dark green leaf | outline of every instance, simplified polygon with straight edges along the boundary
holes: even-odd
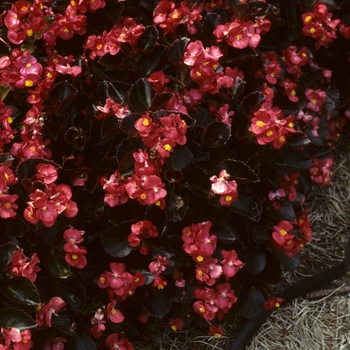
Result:
[[[129,93],[129,102],[131,106],[132,109],[138,113],[143,113],[147,111],[150,107],[151,105],[151,96],[152,88],[151,83],[150,83],[144,78],[140,78],[142,79],[137,80],[130,90]]]
[[[254,112],[256,112],[261,106],[265,99],[265,96],[261,93],[257,91],[255,91],[246,96],[242,101],[242,108],[244,113],[248,116],[252,116]]]
[[[334,10],[339,9],[339,7],[334,0],[321,0],[323,1],[321,2],[326,4],[328,9],[330,10]],[[317,0],[312,0],[311,4],[313,5],[317,2],[319,1]]]
[[[21,276],[16,276],[6,280],[2,288],[1,287],[1,292],[9,299],[21,304],[28,305],[41,305],[39,294],[36,287],[30,280],[25,277]]]
[[[227,172],[230,176],[230,180],[236,180],[237,184],[248,183],[255,183],[260,181],[259,177],[257,175],[248,165],[243,162],[238,160],[229,159],[222,161],[219,165],[219,169],[221,170],[226,169]]]
[[[243,266],[253,275],[255,275],[261,272],[265,268],[266,262],[266,255],[265,250],[263,247],[258,245],[254,245],[248,249],[247,260],[246,264]]]
[[[137,45],[140,50],[147,51],[152,51],[154,48],[157,42],[159,35],[158,31],[156,27],[156,26],[153,25],[146,28],[138,40]]]
[[[299,265],[301,260],[301,254],[300,252],[295,255],[292,257],[287,256],[284,252],[285,251],[281,250],[277,252],[277,256],[280,261],[282,265],[287,271],[291,272],[295,270]]]
[[[217,236],[219,240],[220,241],[227,244],[233,243],[236,239],[235,234],[232,227],[226,226],[228,225],[219,224],[215,224],[211,227],[210,232]]]
[[[289,201],[285,200],[281,202],[280,201],[281,207],[279,210],[275,210],[272,205],[270,206],[266,206],[266,213],[271,217],[278,220],[296,221],[296,218],[293,206],[292,205]]]
[[[279,168],[283,169],[284,171],[291,172],[295,172],[300,171],[307,170],[311,168],[313,164],[308,153],[302,151],[290,149],[284,146],[280,151],[277,159],[275,165]]]
[[[238,214],[246,216],[252,220],[257,221],[260,219],[261,211],[260,207],[258,203],[253,197],[252,193],[249,187],[244,184],[238,185],[238,198],[236,202],[233,202],[229,208],[234,212],[238,213]]]
[[[176,39],[169,47],[167,54],[170,61],[174,64],[178,64],[182,63],[183,59],[183,54],[190,40],[189,38],[184,37],[180,39]]]
[[[61,112],[69,106],[73,101],[77,95],[78,94],[78,90],[72,85],[66,81],[62,81],[58,83],[51,89],[50,94],[50,100],[54,101],[58,101],[60,104],[60,112]]]
[[[143,76],[146,76],[153,72],[153,71],[165,56],[165,50],[166,52],[165,46],[161,45],[156,45],[156,46],[153,51],[143,55],[139,62],[139,67],[141,72]]]
[[[228,62],[232,64],[241,64],[244,62],[246,62],[255,58],[258,56],[257,52],[252,48],[248,46],[249,47],[247,47],[243,49],[237,49],[232,47],[228,47],[227,63]],[[238,95],[243,91],[244,85],[244,81],[241,79],[237,77],[236,79],[235,77],[235,84],[233,90],[234,95]]]
[[[230,139],[231,135],[231,126],[222,122],[215,122],[206,127],[204,131],[204,136],[205,142],[209,147],[216,148],[220,147],[226,144],[229,139]]]
[[[170,244],[164,238],[160,237],[155,237],[148,241],[147,245],[148,245],[155,256],[159,255],[165,257],[169,259],[174,255],[173,250]]]
[[[22,330],[35,328],[37,325],[35,321],[27,314],[21,310],[8,308],[0,311],[0,327],[6,329],[12,328],[16,328],[22,331]]]
[[[166,216],[168,220],[173,222],[181,220],[184,216],[188,208],[189,204],[189,194],[187,190],[176,183],[171,190],[167,190],[167,196],[165,197],[166,203]]]
[[[177,145],[174,149],[175,150],[171,153],[170,162],[173,168],[177,170],[181,170],[189,166],[193,161],[193,156],[191,152],[188,147],[184,146]]]
[[[204,38],[209,41],[215,40],[213,33],[215,29],[220,22],[220,17],[218,14],[214,13],[210,13],[206,15],[204,20],[203,23],[203,28],[202,30]]]
[[[301,19],[297,12],[296,8],[297,7],[288,1],[286,1],[285,4],[288,28],[288,38],[291,42],[299,38],[302,34],[302,30],[301,25],[302,27]]]
[[[210,176],[203,171],[203,169],[199,168],[193,168],[186,171],[185,178],[187,185],[191,191],[193,193],[197,196],[201,198],[208,198],[211,190],[211,181],[209,180]]]
[[[14,221],[10,222],[7,228],[7,234],[10,236],[21,238],[25,234],[26,230],[22,223],[21,222],[16,220],[17,221]],[[1,250],[1,246],[0,248]],[[1,256],[1,252],[0,255]],[[1,266],[0,268],[1,270]],[[1,258],[0,259],[1,261]]]
[[[107,253],[108,253],[112,256],[117,258],[121,258],[125,257],[130,254],[133,249],[133,247],[128,243],[127,238],[131,231],[131,225],[137,221],[128,221],[111,227],[100,234],[101,241],[103,246]]]
[[[101,57],[100,58],[98,61],[102,66],[110,70],[117,69],[115,68],[120,68],[124,62],[128,59],[126,55],[125,55],[123,51],[119,51],[116,55],[112,55],[109,53],[108,52]]]
[[[0,164],[2,165],[11,166],[13,159],[14,159],[10,154],[6,153],[0,153]]]
[[[71,313],[78,315],[84,309],[86,297],[86,292],[84,287],[81,282],[74,277],[70,277],[66,279],[55,280],[55,286],[57,291],[57,295],[61,297],[67,304],[68,308],[73,312]]]
[[[14,252],[18,250],[19,248],[14,244],[10,242],[7,243],[0,246],[0,270],[3,271],[7,268],[8,264],[11,262]]]
[[[89,336],[83,335],[78,334],[80,333],[75,333],[74,335],[68,338],[69,350],[97,350],[97,348],[95,342]]]
[[[135,122],[142,117],[140,114],[134,113],[132,113],[122,119],[121,124],[120,126],[122,130],[129,133],[129,132],[133,132],[136,131],[135,126]]]
[[[66,278],[72,274],[70,270],[68,265],[64,259],[64,258],[57,254],[49,254],[45,256],[44,262],[45,266],[49,273],[52,277],[65,278]]]
[[[167,105],[170,99],[174,96],[173,94],[168,92],[164,92],[164,93],[157,94],[152,100],[152,105],[151,110],[154,111],[160,110],[166,108]]]
[[[106,4],[102,11],[106,17],[107,17],[111,20],[113,24],[117,24],[123,12],[124,8],[124,6],[120,3],[113,0],[107,0],[106,3]]]
[[[75,149],[81,151],[83,150],[85,145],[86,137],[84,130],[81,128],[74,126],[75,127],[70,127],[66,132],[64,136],[64,140],[68,143]]]
[[[237,310],[238,315],[249,319],[253,318],[259,314],[263,308],[264,303],[265,299],[261,292],[254,286],[250,288],[249,293],[245,293],[242,297],[241,302],[239,298],[238,301],[238,312]],[[240,294],[243,294],[242,290]]]
[[[311,143],[310,139],[303,133],[302,132],[298,132],[287,138],[287,141],[288,145],[295,149],[300,149]]]
[[[124,101],[125,97],[127,97],[127,94],[130,89],[131,89],[131,85],[123,82],[118,81],[114,81],[108,84],[108,94],[115,100],[119,103],[125,102]]]
[[[51,323],[52,321],[52,327],[57,329],[58,330],[68,334],[72,334],[74,332],[75,328],[75,324],[73,321],[72,317],[68,311],[67,310],[63,310],[63,311],[58,312],[57,317],[54,313],[52,316]]]
[[[168,313],[171,307],[172,303],[170,297],[168,294],[167,287],[166,287],[162,290],[157,290],[153,288],[148,292],[149,296],[145,298],[144,303],[143,305],[146,312],[153,316],[161,319],[162,318]]]

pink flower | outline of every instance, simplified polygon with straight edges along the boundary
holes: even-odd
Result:
[[[86,255],[87,253],[86,248],[82,246],[78,247],[78,246],[72,243],[66,243],[63,248],[63,249],[67,254],[65,255],[65,259],[66,261],[69,265],[78,269],[81,269],[85,267],[87,263]]]
[[[224,259],[220,262],[223,266],[223,272],[226,277],[226,281],[227,280],[232,277],[243,267],[243,263],[238,258],[237,252],[233,250],[229,251],[224,251],[223,249],[222,254],[223,252],[223,257]]]
[[[14,194],[15,195],[0,194],[0,217],[4,219],[10,218],[16,216],[16,212],[15,211],[18,207],[18,205],[13,203],[18,199],[18,196]]]
[[[106,313],[109,319],[114,323],[120,323],[124,320],[124,316],[123,315],[119,310],[115,309],[116,301],[117,300],[112,300],[107,306]]]
[[[51,321],[52,317],[52,315],[58,316],[57,312],[58,312],[67,304],[59,297],[54,297],[50,299],[49,303],[43,306],[39,309],[39,313],[43,314],[46,318],[46,324],[50,327],[52,327]]]
[[[38,180],[42,180],[45,184],[50,184],[56,181],[58,177],[57,169],[52,165],[44,163],[40,163],[42,164],[38,164],[36,168],[37,174],[36,172],[36,177]]]

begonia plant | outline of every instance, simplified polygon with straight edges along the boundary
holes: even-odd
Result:
[[[183,0],[7,0],[0,3],[0,286],[0,349],[15,350],[40,349],[134,349],[132,343],[146,330],[149,318],[160,318],[175,332],[191,327],[203,328],[214,337],[223,334],[222,322],[230,311],[251,319],[263,309],[279,307],[284,301],[275,294],[283,283],[283,269],[292,270],[298,266],[303,248],[312,238],[312,229],[305,199],[312,185],[327,186],[331,181],[333,162],[332,152],[341,140],[343,129],[350,117],[350,44],[350,3],[345,0],[265,0]]]

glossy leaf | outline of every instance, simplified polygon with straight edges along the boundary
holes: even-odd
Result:
[[[72,334],[73,333],[75,329],[75,325],[72,317],[70,314],[67,310],[59,310],[61,311],[57,313],[57,315],[53,314],[51,319],[52,327],[58,330],[68,334]]]
[[[157,45],[154,49],[154,50],[142,56],[142,58],[139,63],[139,67],[141,72],[143,76],[147,76],[152,73],[155,69],[165,57],[165,53],[166,49],[163,45]]]
[[[203,35],[206,40],[211,41],[215,40],[215,35],[214,37],[213,33],[217,26],[220,22],[220,17],[218,14],[214,13],[208,13],[205,17],[204,21],[203,22],[203,30],[202,28]]]
[[[0,270],[3,271],[4,271],[11,262],[14,252],[18,250],[18,247],[14,244],[10,242],[7,243],[0,246]]]
[[[184,37],[180,39],[176,39],[171,45],[170,43],[167,54],[170,61],[174,64],[178,64],[182,63],[183,59],[183,54],[190,40],[189,38]]]
[[[193,156],[189,148],[185,146],[183,146],[177,145],[174,149],[174,150],[171,154],[170,158],[170,162],[172,166],[172,168],[176,170],[180,170],[184,169],[190,165],[193,161]]]
[[[255,183],[260,181],[260,180],[257,174],[245,163],[238,160],[229,159],[222,161],[219,165],[219,169],[221,170],[225,169],[230,176],[230,181],[235,180],[238,184],[247,183]]]
[[[167,196],[165,197],[166,203],[166,208],[165,210],[167,219],[170,221],[177,221],[181,220],[184,216],[188,208],[189,204],[189,195],[187,190],[179,185],[175,185],[171,190],[167,190]]]
[[[37,325],[35,321],[26,313],[17,309],[8,308],[0,310],[0,327],[6,329],[12,328],[16,328],[22,331],[22,330],[35,328]]]
[[[40,305],[41,303],[40,299],[39,294],[36,287],[30,280],[25,277],[21,276],[16,276],[6,280],[1,289],[1,293],[11,300],[21,304],[28,305]]]
[[[301,254],[300,252],[295,255],[292,257],[287,256],[284,252],[285,251],[281,250],[277,252],[277,256],[282,265],[287,271],[291,272],[295,270],[299,265],[301,260]]]
[[[310,157],[307,152],[296,150],[292,150],[288,148],[284,147],[280,151],[277,159],[275,163],[276,166],[288,172],[294,172],[306,170],[310,169],[312,166],[312,161]]]
[[[255,221],[257,221],[260,219],[261,211],[259,204],[253,198],[252,192],[247,185],[242,184],[238,186],[238,197],[237,201],[232,203],[229,208],[232,211],[241,215],[247,216],[249,218]]]
[[[236,239],[235,233],[233,227],[228,226],[223,224],[216,223],[211,227],[210,232],[217,236],[219,241],[220,241],[227,244],[233,243]]]
[[[86,299],[86,292],[84,287],[80,281],[75,277],[72,276],[66,279],[56,279],[54,283],[57,291],[57,295],[61,297],[67,304],[67,306],[71,311],[72,313],[77,315],[81,313],[84,308]]]
[[[191,190],[192,193],[201,198],[208,198],[211,190],[211,181],[209,180],[210,176],[210,175],[205,173],[203,169],[199,168],[192,168],[187,171],[186,170],[185,178],[187,187]]]
[[[89,350],[97,350],[97,347],[94,341],[90,337],[85,335],[81,335],[81,334],[76,332],[74,335],[68,338],[68,343],[69,347],[68,350],[82,350],[80,349]]]
[[[211,124],[204,130],[204,138],[205,142],[209,147],[216,148],[220,147],[226,144],[229,139],[230,139],[231,135],[231,126],[221,122],[215,122]]]
[[[241,316],[249,319],[253,318],[259,314],[263,308],[264,303],[265,299],[260,290],[253,286],[249,289],[248,293],[244,293],[242,301],[239,301],[238,306],[237,304],[238,309],[237,311],[239,316]]]
[[[156,27],[156,26],[153,25],[146,28],[140,37],[137,42],[137,45],[140,50],[147,51],[152,51],[154,48],[157,42],[159,35],[158,31]]]
[[[246,264],[243,266],[253,275],[255,275],[263,271],[266,265],[266,255],[265,250],[262,246],[256,245],[252,246],[254,247],[250,247],[249,251],[248,251]]]
[[[296,217],[294,209],[292,205],[289,201],[285,200],[284,200],[280,202],[281,206],[280,210],[275,210],[272,205],[268,206],[266,206],[266,213],[271,217],[278,220],[296,221]]]
[[[167,289],[165,288],[162,290],[157,290],[153,287],[152,289],[148,291],[149,296],[145,299],[143,304],[144,308],[144,310],[150,314],[151,315],[158,318],[163,318],[169,311],[172,305],[171,299],[168,295]]]
[[[65,278],[69,277],[72,273],[70,270],[68,265],[64,259],[64,258],[56,254],[49,254],[45,256],[44,262],[45,266],[49,273],[52,277]]]
[[[116,258],[121,258],[125,257],[131,253],[134,248],[128,243],[127,238],[131,231],[131,225],[135,223],[135,221],[128,221],[111,227],[100,234],[101,241],[103,246],[107,253]]]
[[[109,96],[110,96],[119,103],[125,102],[124,101],[127,96],[128,91],[131,89],[131,85],[123,82],[118,81],[114,81],[108,84],[108,92]]]
[[[140,78],[142,79],[137,80],[130,90],[129,95],[128,93],[129,98],[129,102],[133,110],[138,113],[143,113],[147,111],[151,106],[151,94],[152,88],[151,83],[150,83],[144,78]]]
[[[155,237],[148,241],[147,245],[149,246],[154,256],[158,256],[158,255],[166,257],[168,259],[170,259],[174,254],[173,250],[171,246],[167,240],[161,237]]]
[[[246,96],[242,101],[242,108],[244,113],[248,116],[252,116],[261,106],[265,99],[265,96],[261,93],[257,91],[255,91]]]

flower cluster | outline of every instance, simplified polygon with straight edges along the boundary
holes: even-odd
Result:
[[[212,181],[211,190],[212,192],[220,195],[219,201],[222,206],[229,206],[238,199],[237,184],[235,180],[228,181],[230,176],[225,169],[220,172],[219,177],[215,175],[210,178],[211,183]]]
[[[24,218],[29,222],[36,225],[40,220],[46,228],[54,225],[59,214],[63,213],[66,217],[71,218],[77,214],[78,208],[75,202],[71,200],[72,196],[71,188],[67,185],[63,184],[57,185],[54,183],[57,178],[57,171],[55,167],[49,164],[41,163],[37,165],[36,170],[35,178],[43,183],[45,190],[35,189],[29,196],[31,201],[27,202],[28,206],[24,211]]]
[[[313,7],[313,11],[304,13],[302,16],[304,26],[302,30],[305,36],[309,36],[315,39],[318,46],[324,46],[328,47],[330,43],[331,43],[337,38],[336,33],[336,28],[341,21],[338,19],[332,20],[332,14],[328,12],[326,4],[321,2],[316,2]]]
[[[292,222],[285,220],[281,220],[273,229],[271,241],[273,243],[277,250],[282,249],[287,256],[293,256],[297,253],[303,248],[306,243],[310,242],[312,238],[311,225],[307,212],[299,214],[298,222]]]
[[[330,182],[331,180],[333,164],[334,164],[332,157],[331,158],[321,159],[315,158],[312,160],[313,164],[313,166],[310,170],[310,178],[316,183],[322,187],[327,186]]]
[[[216,289],[210,288],[197,288],[194,293],[195,297],[200,300],[198,300],[193,304],[193,308],[195,312],[199,314],[208,321],[213,320],[216,316],[220,321],[227,312],[231,309],[233,305],[237,300],[237,299],[229,283],[223,283],[216,286]]]
[[[32,348],[33,347],[33,343],[31,339],[31,331],[28,329],[21,330],[17,328],[13,327],[12,327],[5,329],[6,328],[1,328],[1,333],[3,337],[3,342],[5,343],[0,344],[0,348],[6,350],[28,350]]]
[[[9,267],[10,272],[18,276],[22,276],[28,278],[31,282],[35,282],[37,277],[37,273],[42,270],[36,265],[40,262],[36,252],[33,254],[30,259],[23,254],[22,250],[16,250],[13,255],[11,260],[11,264]]]
[[[236,19],[232,22],[228,22],[225,24],[219,24],[216,28],[213,33],[216,38],[216,41],[219,42],[225,41],[229,46],[239,49],[243,49],[248,46],[252,48],[257,48],[260,43],[261,39],[260,34],[265,34],[269,31],[271,27],[271,23],[268,19],[260,18],[259,20],[251,21],[253,20],[245,21]]]
[[[141,272],[137,272],[133,275],[126,271],[124,263],[114,263],[116,262],[110,264],[110,270],[112,271],[107,271],[100,276],[98,280],[98,286],[103,289],[108,288],[112,292],[111,294],[119,301],[123,301],[129,296],[133,295],[137,287],[142,286],[145,282],[145,277]]]
[[[152,148],[157,152],[158,156],[164,159],[170,157],[171,153],[176,145],[184,145],[186,142],[186,137],[187,125],[185,121],[181,119],[180,114],[176,114],[172,113],[166,116],[159,118],[158,122],[154,122],[148,113],[147,113],[135,122],[135,128],[139,133],[144,143],[152,152]]]
[[[275,149],[280,149],[286,142],[288,136],[295,133],[296,131],[294,127],[294,116],[292,115],[282,119],[283,113],[278,107],[269,109],[262,108],[255,112],[251,121],[250,131],[256,136],[257,143],[261,145],[265,145],[271,143]]]
[[[141,245],[140,249],[140,253],[143,255],[147,255],[149,250],[147,246],[146,240],[150,238],[154,238],[158,236],[158,232],[156,227],[153,225],[151,221],[147,220],[144,220],[137,223],[131,225],[131,232],[128,237],[128,243],[133,247],[137,247]]]
[[[211,257],[216,249],[217,238],[214,234],[210,234],[210,228],[213,226],[211,222],[207,221],[202,223],[194,224],[183,229],[182,232],[183,248],[186,253],[190,254],[192,258],[196,263],[196,279],[201,282],[203,282],[210,286],[214,285],[223,273],[227,280],[235,275],[240,268],[242,268],[243,264],[238,258],[237,254],[234,250],[230,251],[222,251],[223,259],[219,265],[218,263],[218,259]]]
[[[36,316],[36,322],[38,326],[48,325],[46,326],[51,327],[52,327],[52,317],[54,316],[58,317],[58,312],[67,305],[65,301],[60,297],[55,297],[51,298],[49,302],[45,304],[40,305],[37,309]]]
[[[83,241],[82,237],[85,232],[81,230],[80,231],[72,227],[65,230],[63,236],[66,242],[63,247],[64,252],[66,252],[65,259],[68,264],[73,267],[80,269],[84,268],[87,263],[86,255],[87,253],[86,248],[82,246],[77,245]]]

